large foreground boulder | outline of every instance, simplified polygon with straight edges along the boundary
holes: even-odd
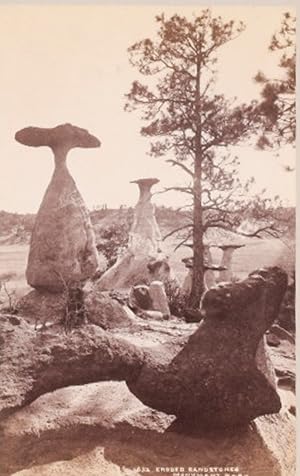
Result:
[[[75,183],[66,166],[66,159],[68,151],[75,147],[82,147],[87,148],[100,146],[100,141],[85,130],[69,124],[64,124],[51,129],[32,127],[28,127],[17,132],[15,137],[17,141],[25,145],[36,147],[47,146],[51,148],[54,154],[55,162],[55,170],[38,212],[32,234],[26,275],[28,284],[35,288],[53,292],[60,292],[73,283],[83,282],[90,277],[94,275],[98,267],[98,255],[95,243],[95,238],[88,211]]]
[[[201,312],[204,317],[197,331],[192,335],[179,352],[174,355],[171,350],[161,346],[154,351],[145,354],[145,363],[137,379],[128,383],[130,390],[145,404],[161,411],[176,415],[185,425],[199,428],[226,427],[243,425],[261,415],[276,413],[281,409],[280,399],[274,388],[270,373],[266,377],[258,368],[255,358],[259,344],[265,332],[272,324],[278,314],[280,304],[286,289],[287,277],[285,273],[276,267],[268,270],[262,270],[249,276],[245,281],[234,284],[228,284],[206,291],[201,304]]]
[[[243,281],[211,289],[204,296],[201,306],[203,319],[195,333],[188,337],[180,337],[163,344],[141,348],[134,344],[115,337],[95,326],[88,325],[65,335],[57,327],[40,334],[20,318],[5,316],[0,320],[1,349],[0,368],[2,379],[0,390],[0,413],[6,414],[32,401],[40,395],[61,387],[105,380],[125,380],[129,388],[144,404],[163,412],[175,415],[184,427],[201,429],[224,428],[245,425],[259,416],[279,412],[281,405],[280,400],[269,375],[265,376],[258,368],[255,357],[259,343],[267,329],[271,326],[277,315],[287,282],[287,275],[277,267],[256,272]]]

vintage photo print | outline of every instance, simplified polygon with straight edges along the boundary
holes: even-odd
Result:
[[[296,476],[296,384],[295,327],[296,250],[296,11],[294,3],[214,2],[64,2],[1,2],[1,59],[0,289],[0,476],[160,476]]]

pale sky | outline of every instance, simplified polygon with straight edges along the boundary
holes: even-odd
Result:
[[[157,189],[180,183],[183,174],[165,163],[163,159],[155,159],[148,156],[149,140],[140,136],[139,131],[142,124],[137,113],[124,112],[125,94],[129,91],[131,82],[137,78],[137,72],[129,65],[127,48],[138,40],[153,36],[157,30],[154,16],[164,11],[168,15],[177,13],[189,16],[193,12],[198,13],[204,6],[170,6],[55,5],[0,5],[1,25],[0,59],[1,65],[0,93],[1,121],[0,155],[1,159],[0,194],[0,209],[19,212],[36,212],[39,206],[53,170],[52,152],[47,148],[28,148],[14,141],[15,131],[27,126],[51,127],[67,122],[87,129],[102,141],[100,149],[76,149],[69,154],[68,162],[69,168],[88,207],[104,203],[115,208],[121,204],[134,205],[138,195],[136,186],[128,182],[141,177],[157,176],[161,181]],[[223,48],[218,65],[219,74],[218,91],[229,97],[237,96],[242,102],[258,97],[259,89],[252,79],[259,69],[271,76],[277,75],[276,58],[267,49],[272,35],[279,27],[283,12],[293,8],[285,6],[239,6],[213,7],[213,13],[224,18],[242,20],[247,26],[246,30],[239,38]],[[290,204],[295,204],[295,174],[284,171],[283,163],[295,164],[295,152],[291,147],[281,151],[277,160],[272,152],[262,152],[243,146],[233,151],[241,160],[240,176],[244,179],[253,175],[257,181],[256,190],[266,187],[270,195],[278,194]],[[183,199],[178,195],[156,195],[156,203],[177,206]]]

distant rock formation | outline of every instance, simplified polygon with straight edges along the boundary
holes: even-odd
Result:
[[[50,129],[33,127],[28,127],[17,132],[15,136],[16,140],[22,144],[35,147],[44,146],[50,147],[54,153],[55,163],[55,170],[38,212],[32,234],[26,275],[28,284],[39,290],[54,292],[62,292],[67,285],[84,281],[95,274],[98,266],[98,255],[95,243],[95,239],[88,211],[72,177],[69,172],[66,165],[66,159],[68,151],[75,147],[91,148],[100,146],[99,140],[87,131],[69,124],[64,124]]]
[[[161,236],[155,216],[155,208],[151,201],[151,189],[153,185],[159,182],[159,179],[147,178],[138,180],[131,182],[138,184],[140,192],[140,196],[134,212],[134,220],[129,235],[129,239],[128,246],[124,254],[117,260],[115,264],[102,275],[98,282],[99,289],[105,290],[126,288],[140,284],[147,284],[154,280],[165,280],[169,277],[170,269],[166,258],[161,251]]]
[[[232,258],[233,254],[236,250],[245,246],[245,244],[236,244],[232,243],[234,244],[220,245],[219,247],[223,252],[223,254],[221,262],[221,266],[224,266],[225,269],[222,271],[220,271],[219,277],[219,281],[231,281],[233,277],[232,266]]]
[[[160,180],[153,178],[146,178],[133,181],[130,183],[135,183],[139,186],[140,196],[135,208],[134,219],[129,235],[129,241],[128,248],[135,255],[141,254],[145,255],[154,256],[160,251],[161,235],[155,216],[155,208],[151,201],[152,196],[151,191],[152,186],[158,183]]]

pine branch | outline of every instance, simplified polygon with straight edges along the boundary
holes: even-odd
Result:
[[[165,235],[162,239],[164,242],[164,240],[178,232],[188,228],[192,228],[193,226],[193,224],[186,224],[183,226],[181,226],[175,229],[174,229],[170,232]]]

